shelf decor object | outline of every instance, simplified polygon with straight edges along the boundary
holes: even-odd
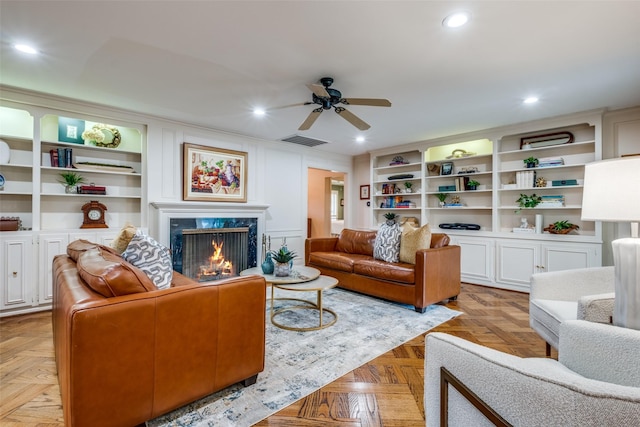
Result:
[[[183,200],[234,202],[247,202],[247,153],[186,143],[183,143],[183,150],[184,165],[183,170]]]
[[[370,199],[370,185],[360,185],[360,200],[366,200]]]
[[[520,149],[524,150],[543,147],[572,143],[574,140],[574,135],[570,132],[564,131],[562,132],[557,132],[530,136],[521,138]]]
[[[84,144],[83,136],[82,136],[85,129],[85,121],[83,120],[63,117],[58,117],[58,141],[63,142],[78,144]]]
[[[640,173],[640,156],[605,160],[586,164],[585,169],[582,220],[612,222],[631,222],[631,237],[617,239],[612,242],[615,276],[615,297],[613,319],[614,325],[640,330],[640,239],[638,235],[638,222],[640,222]]]
[[[121,139],[121,133],[115,126],[97,123],[90,128],[82,132],[82,139],[89,145],[95,145],[101,147],[112,148],[116,148],[120,145]]]

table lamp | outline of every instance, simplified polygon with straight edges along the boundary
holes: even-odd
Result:
[[[638,223],[640,219],[640,156],[631,156],[594,162],[586,165],[585,169],[582,211],[582,220],[612,222],[631,222],[631,237],[616,239],[612,243],[615,277],[615,295],[613,321],[614,325],[640,330],[640,238],[638,238]]]

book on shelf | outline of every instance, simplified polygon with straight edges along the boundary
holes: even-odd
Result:
[[[403,202],[396,203],[396,208],[416,208],[416,204],[414,202],[406,201],[401,201]]]
[[[525,171],[516,171],[516,188],[520,189],[527,188],[533,188],[535,184],[536,172],[532,170]]]
[[[106,195],[106,187],[104,186],[88,185],[81,185],[77,187],[78,193],[79,194],[89,194],[102,195]]]
[[[470,178],[466,176],[461,176],[463,177],[458,177],[455,179],[455,183],[456,191],[465,191],[467,187],[468,181],[469,183]]]
[[[541,197],[541,201],[537,207],[565,207],[565,199],[563,195],[545,195]]]
[[[58,153],[57,149],[51,149],[49,152],[50,156],[51,166],[54,167],[58,167]]]
[[[564,165],[564,161],[563,158],[559,157],[550,157],[546,158],[542,158],[538,159],[539,162],[537,166],[538,168],[551,167],[560,166]]]

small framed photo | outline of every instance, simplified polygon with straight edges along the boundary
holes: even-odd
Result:
[[[247,178],[247,153],[243,152],[183,143],[183,177],[184,185],[183,200],[213,201],[222,202],[246,202],[247,198],[246,186]]]
[[[69,118],[63,117],[58,117],[58,141],[63,142],[78,144],[84,144],[84,140],[82,138],[82,134],[85,129],[85,121],[83,120]]]
[[[370,199],[370,185],[361,185],[360,188],[360,200],[366,200]]]
[[[446,163],[442,163],[440,171],[440,175],[451,175],[453,172],[453,164],[452,162],[448,162]]]

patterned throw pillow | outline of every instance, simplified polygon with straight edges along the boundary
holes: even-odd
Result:
[[[402,231],[402,235],[401,239],[399,260],[406,263],[415,264],[415,257],[417,249],[426,249],[430,248],[431,242],[431,232],[429,224],[426,224],[419,228],[415,228],[408,224],[404,224]]]
[[[141,270],[152,280],[158,289],[164,289],[170,287],[173,274],[172,262],[170,253],[168,249],[152,238],[139,231],[132,238],[122,256],[127,261]]]
[[[399,260],[401,229],[399,224],[387,225],[386,223],[381,225],[376,237],[374,244],[374,258],[389,262],[398,262]]]

